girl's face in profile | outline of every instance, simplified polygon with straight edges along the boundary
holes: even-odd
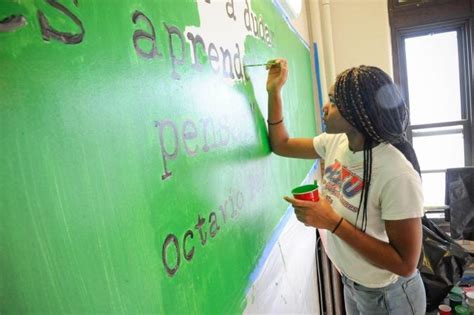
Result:
[[[342,133],[346,133],[354,130],[355,128],[351,126],[347,120],[343,118],[334,101],[334,85],[332,85],[329,90],[329,94],[328,95],[329,99],[323,107],[323,111],[324,115],[323,119],[326,125],[326,132],[330,134]]]

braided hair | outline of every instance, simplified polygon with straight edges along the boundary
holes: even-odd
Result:
[[[411,163],[414,169],[420,174],[420,167],[414,149],[408,141],[406,135],[406,130],[408,123],[408,109],[396,86],[388,75],[376,66],[363,66],[353,67],[339,74],[334,85],[334,101],[343,118],[364,135],[363,164],[363,186],[356,219],[356,226],[362,209],[362,218],[361,229],[365,232],[367,224],[367,204],[372,172],[372,148],[379,143],[390,143],[400,151]]]

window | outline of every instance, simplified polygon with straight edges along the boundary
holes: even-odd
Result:
[[[406,68],[406,85],[410,115],[410,129],[412,144],[417,154],[422,172],[425,200],[425,206],[439,206],[444,205],[445,169],[465,166],[465,147],[462,123],[464,110],[461,100],[461,80],[459,42],[462,29],[434,32],[420,33],[413,35],[409,33],[405,34],[403,43]]]
[[[460,86],[458,36],[457,31],[446,31],[448,32],[432,33],[425,35],[421,35],[404,38],[407,78],[410,109],[410,116],[411,124],[423,124],[447,121],[461,120]]]
[[[410,124],[408,128],[408,134],[419,159],[422,176],[426,207],[440,207],[445,205],[445,169],[473,165],[472,147],[473,143],[472,114],[473,110],[472,85],[472,67],[470,60],[473,55],[471,46],[473,13],[462,5],[469,5],[469,1],[432,0],[429,8],[401,6],[402,2],[417,2],[413,1],[390,0],[389,6],[394,60],[394,72],[395,78],[409,107],[410,115]],[[448,5],[453,10],[446,10]]]

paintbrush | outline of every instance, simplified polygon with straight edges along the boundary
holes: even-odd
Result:
[[[270,66],[275,65],[279,63],[275,61],[270,61],[266,63],[256,64],[244,65],[244,67],[254,67],[261,66],[272,67]]]

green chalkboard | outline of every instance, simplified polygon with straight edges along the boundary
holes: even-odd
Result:
[[[313,162],[285,159],[271,154],[266,131],[266,70],[256,67],[244,72],[242,64],[262,62],[277,56],[289,59],[290,77],[284,91],[285,121],[293,136],[315,135],[314,108],[309,51],[288,26],[271,1],[177,0],[99,0],[16,1],[0,3],[0,291],[0,313],[201,313],[210,314],[239,313],[244,309],[249,277],[287,206],[281,198],[303,179]]]

